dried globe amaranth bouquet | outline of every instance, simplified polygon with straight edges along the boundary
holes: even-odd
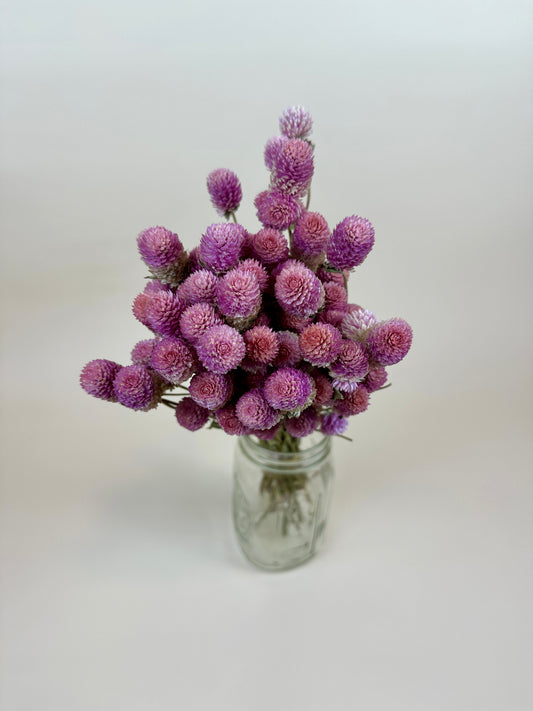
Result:
[[[345,218],[331,231],[323,215],[309,209],[311,182],[314,170],[314,146],[309,139],[313,120],[301,106],[285,110],[279,121],[281,134],[268,140],[263,155],[270,177],[269,188],[257,195],[254,202],[262,228],[252,233],[237,222],[236,213],[242,198],[241,184],[233,171],[217,168],[207,177],[207,188],[215,209],[225,221],[208,225],[198,245],[187,254],[177,234],[164,227],[151,227],[138,234],[137,243],[141,258],[150,271],[150,280],[133,302],[133,315],[152,332],[151,337],[134,345],[129,366],[109,360],[96,359],[82,368],[81,384],[88,394],[144,412],[162,404],[174,410],[178,423],[192,432],[206,425],[233,435],[254,435],[265,447],[280,452],[298,452],[301,439],[318,429],[326,435],[343,436],[349,418],[367,410],[370,394],[387,386],[386,367],[398,363],[410,349],[413,331],[403,319],[380,320],[370,311],[348,301],[347,284],[350,271],[362,264],[374,245],[374,229],[368,219],[354,215]],[[293,488],[303,486],[295,477],[281,481],[266,477],[262,486],[274,496],[291,497]]]

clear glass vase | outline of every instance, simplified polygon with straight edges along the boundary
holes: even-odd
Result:
[[[308,437],[298,440],[286,437],[282,443],[263,442],[250,436],[239,437],[235,451],[234,470],[233,512],[235,529],[240,546],[250,562],[262,568],[270,570],[284,570],[298,565],[311,558],[323,543],[334,471],[332,462],[330,438],[318,433],[314,433]]]

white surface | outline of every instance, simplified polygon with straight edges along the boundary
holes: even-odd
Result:
[[[298,3],[257,8],[240,3],[53,3],[13,3],[5,9],[2,84],[3,379],[0,700],[1,711],[75,711],[207,709],[363,709],[367,711],[529,711],[533,705],[531,404],[531,95],[529,88],[531,9],[528,3],[347,3],[331,2],[326,11]],[[77,380],[82,363],[97,356],[126,361],[131,346],[146,333],[129,315],[130,303],[144,282],[133,239],[141,228],[157,222],[176,229],[189,249],[215,217],[203,189],[206,173],[222,164],[239,172],[245,191],[244,224],[256,226],[251,200],[266,182],[260,154],[282,108],[301,102],[314,113],[317,166],[312,205],[333,223],[354,212],[368,216],[376,225],[377,247],[351,281],[351,296],[383,317],[403,315],[415,328],[414,348],[405,362],[391,370],[393,388],[374,396],[371,409],[350,424],[355,443],[336,442],[337,476],[326,550],[307,566],[284,574],[266,574],[248,567],[235,545],[230,516],[232,441],[216,432],[189,433],[179,430],[166,410],[142,415],[90,399],[79,390]]]

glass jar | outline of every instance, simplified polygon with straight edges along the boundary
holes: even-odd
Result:
[[[245,555],[254,564],[267,570],[283,570],[299,565],[313,556],[323,542],[334,472],[332,463],[330,438],[317,432],[300,440],[294,440],[290,446],[291,451],[278,451],[272,448],[272,444],[249,436],[239,437],[235,451],[234,468],[233,516],[238,541]]]

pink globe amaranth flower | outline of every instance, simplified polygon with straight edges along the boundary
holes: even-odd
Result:
[[[303,208],[300,202],[294,197],[275,191],[270,190],[259,193],[256,197],[254,203],[257,210],[257,216],[259,220],[264,226],[282,230],[286,229],[291,225],[296,222]]]
[[[371,367],[367,375],[363,380],[362,383],[365,387],[370,394],[384,386],[387,381],[387,373],[384,367],[376,366],[378,367]]]
[[[292,437],[302,438],[309,435],[316,430],[319,421],[319,417],[316,411],[312,406],[303,411],[298,417],[288,418],[285,421],[285,429]]]
[[[191,431],[195,431],[200,429],[205,425],[209,418],[209,411],[199,405],[190,397],[185,397],[178,402],[175,411],[175,415],[178,422],[181,426]]]
[[[331,325],[339,329],[346,314],[345,309],[337,308],[327,308],[317,315],[317,320],[322,323],[326,323]]]
[[[222,320],[211,304],[205,303],[197,303],[186,308],[181,316],[179,324],[182,336],[191,343],[195,344],[200,336],[213,326],[222,324]]]
[[[346,311],[347,307],[347,299],[348,297],[347,292],[344,286],[335,282],[328,282],[324,284],[325,296],[325,308],[337,310]]]
[[[362,413],[368,408],[369,402],[369,393],[365,386],[360,383],[355,390],[344,394],[342,400],[335,400],[335,410],[337,413],[346,417],[353,416]]]
[[[330,414],[323,415],[321,423],[321,432],[328,436],[334,436],[344,433],[348,425],[348,419],[339,414],[335,413],[328,413]]]
[[[256,430],[264,430],[269,429],[278,423],[281,417],[280,413],[270,406],[260,389],[256,388],[245,393],[240,397],[236,404],[236,414],[240,421],[245,427]]]
[[[279,230],[267,227],[262,229],[256,234],[251,236],[251,244],[253,256],[264,264],[275,264],[288,259],[289,255],[289,246],[286,238]]]
[[[190,395],[195,402],[201,406],[210,410],[216,410],[224,406],[231,397],[233,389],[233,383],[230,376],[213,373],[208,370],[193,376],[189,386]]]
[[[285,312],[281,316],[281,324],[283,327],[285,329],[296,332],[298,334],[302,332],[306,327],[312,323],[312,319],[309,317],[297,316],[289,314]]]
[[[158,291],[148,294],[148,300],[146,303],[146,316],[149,328],[160,336],[173,336],[178,332],[179,326],[179,319],[185,307],[179,296],[171,291]]]
[[[137,239],[138,248],[142,259],[154,275],[162,282],[177,285],[183,276],[187,261],[187,255],[180,240],[178,235],[163,227],[159,226],[149,228],[141,232]]]
[[[147,367],[140,365],[130,365],[122,368],[117,372],[114,381],[114,392],[119,402],[123,405],[134,410],[142,410],[146,411],[156,406],[157,402],[156,398],[158,394],[158,390],[154,376]]]
[[[314,173],[313,150],[309,143],[298,138],[291,138],[280,144],[277,151],[273,154],[271,182],[272,188],[282,193],[298,197],[304,196],[309,187]]]
[[[255,368],[246,374],[245,383],[247,389],[261,388],[263,385],[267,375],[267,368],[264,366],[256,366]]]
[[[233,321],[250,318],[258,313],[261,303],[261,295],[257,279],[251,271],[237,267],[229,272],[219,280],[216,289],[217,304],[222,314]]]
[[[211,271],[205,269],[201,269],[194,272],[187,277],[179,287],[178,293],[182,301],[188,305],[203,302],[215,304],[216,298],[216,288],[218,281],[218,277]]]
[[[200,247],[198,246],[192,249],[189,254],[188,263],[187,267],[189,272],[193,273],[203,268],[200,258]]]
[[[300,217],[296,223],[292,241],[292,252],[293,256],[299,259],[312,269],[316,269],[324,260],[327,246],[330,236],[330,231],[327,223],[324,217],[320,213],[306,211]]]
[[[230,223],[216,223],[209,226],[201,239],[200,246],[200,257],[203,264],[216,273],[223,273],[236,266],[239,260],[246,233],[246,231],[241,225]]]
[[[135,297],[132,307],[132,312],[136,319],[146,327],[151,328],[149,319],[148,314],[148,305],[150,301],[150,293],[142,292]]]
[[[300,333],[299,340],[300,349],[303,359],[316,366],[326,366],[336,359],[340,351],[342,342],[342,337],[340,333],[336,328],[329,324],[323,323],[315,323],[308,326]]]
[[[374,229],[369,220],[356,216],[349,216],[342,221],[334,228],[327,250],[327,257],[330,264],[339,270],[350,269],[361,264],[372,249],[374,242]]]
[[[225,324],[213,326],[200,336],[196,345],[197,352],[200,359],[205,368],[210,371],[221,374],[225,374],[237,367],[244,358],[246,351],[244,340],[240,333],[235,329]]]
[[[323,373],[319,371],[320,372],[313,372],[312,376],[315,384],[316,392],[315,399],[313,404],[317,406],[329,404],[333,397],[334,391],[331,379]]]
[[[240,436],[244,435],[248,433],[248,428],[244,426],[237,416],[235,406],[231,404],[219,409],[215,413],[216,420],[219,425],[226,434]]]
[[[282,331],[277,333],[279,346],[278,353],[273,363],[276,367],[293,366],[300,362],[301,358],[301,354],[299,344],[299,339],[296,333],[289,331]]]
[[[242,270],[248,271],[256,277],[261,292],[263,292],[267,289],[269,281],[269,276],[267,272],[260,262],[253,258],[247,258],[240,262],[238,268]]]
[[[229,169],[220,168],[213,171],[208,175],[207,182],[207,188],[213,205],[220,215],[226,215],[237,210],[242,199],[242,188],[239,180],[236,174]]]
[[[140,340],[134,347],[131,352],[131,359],[133,364],[142,365],[149,365],[153,350],[159,339],[155,339]]]
[[[350,273],[348,269],[343,272],[335,271],[323,267],[319,267],[316,272],[317,276],[322,282],[324,284],[330,283],[332,282],[344,286],[345,277],[347,281]]]
[[[303,317],[309,317],[315,314],[324,303],[324,288],[322,284],[312,271],[297,261],[291,260],[284,265],[277,277],[275,283],[275,294],[279,303],[285,311],[291,315]]]
[[[156,278],[151,278],[147,283],[143,291],[145,294],[154,293],[162,291],[173,291],[173,288],[168,284],[162,282]]]
[[[275,409],[289,412],[301,410],[310,405],[315,396],[315,388],[313,379],[305,372],[296,368],[286,367],[273,372],[266,380],[263,389],[266,400]]]
[[[412,330],[409,324],[402,319],[394,318],[389,320],[381,322],[371,328],[367,336],[366,343],[367,352],[374,363],[383,366],[392,365],[397,363],[403,359],[410,349],[412,341]]]
[[[294,106],[286,109],[282,114],[279,120],[280,133],[289,138],[306,138],[311,134],[313,122],[310,114],[301,106]]]
[[[272,170],[277,157],[278,156],[282,146],[286,143],[287,139],[285,136],[274,136],[268,140],[264,150],[264,160],[266,167],[270,170]]]
[[[97,398],[109,401],[116,402],[117,400],[113,385],[115,377],[122,367],[120,364],[106,359],[96,359],[89,362],[83,367],[80,377],[80,385],[87,393]]]
[[[246,346],[246,354],[249,359],[256,363],[263,364],[270,364],[276,357],[279,350],[279,335],[267,326],[256,326],[245,332],[243,336]]]
[[[373,313],[359,307],[359,308],[350,310],[343,319],[341,326],[341,331],[345,337],[354,340],[363,341],[368,331],[379,322]]]
[[[175,385],[182,383],[189,379],[194,372],[196,361],[194,354],[182,339],[174,337],[167,337],[160,340],[155,346],[153,350],[150,362],[151,367],[163,378],[169,382]]]
[[[341,345],[339,356],[330,368],[330,374],[333,379],[334,388],[343,391],[349,391],[357,388],[357,382],[361,380],[368,372],[369,368],[369,363],[367,353],[360,343],[348,340],[344,340]]]
[[[281,423],[277,423],[277,424],[270,428],[263,430],[258,430],[250,429],[249,434],[254,436],[263,441],[273,440],[278,433],[281,427]]]

